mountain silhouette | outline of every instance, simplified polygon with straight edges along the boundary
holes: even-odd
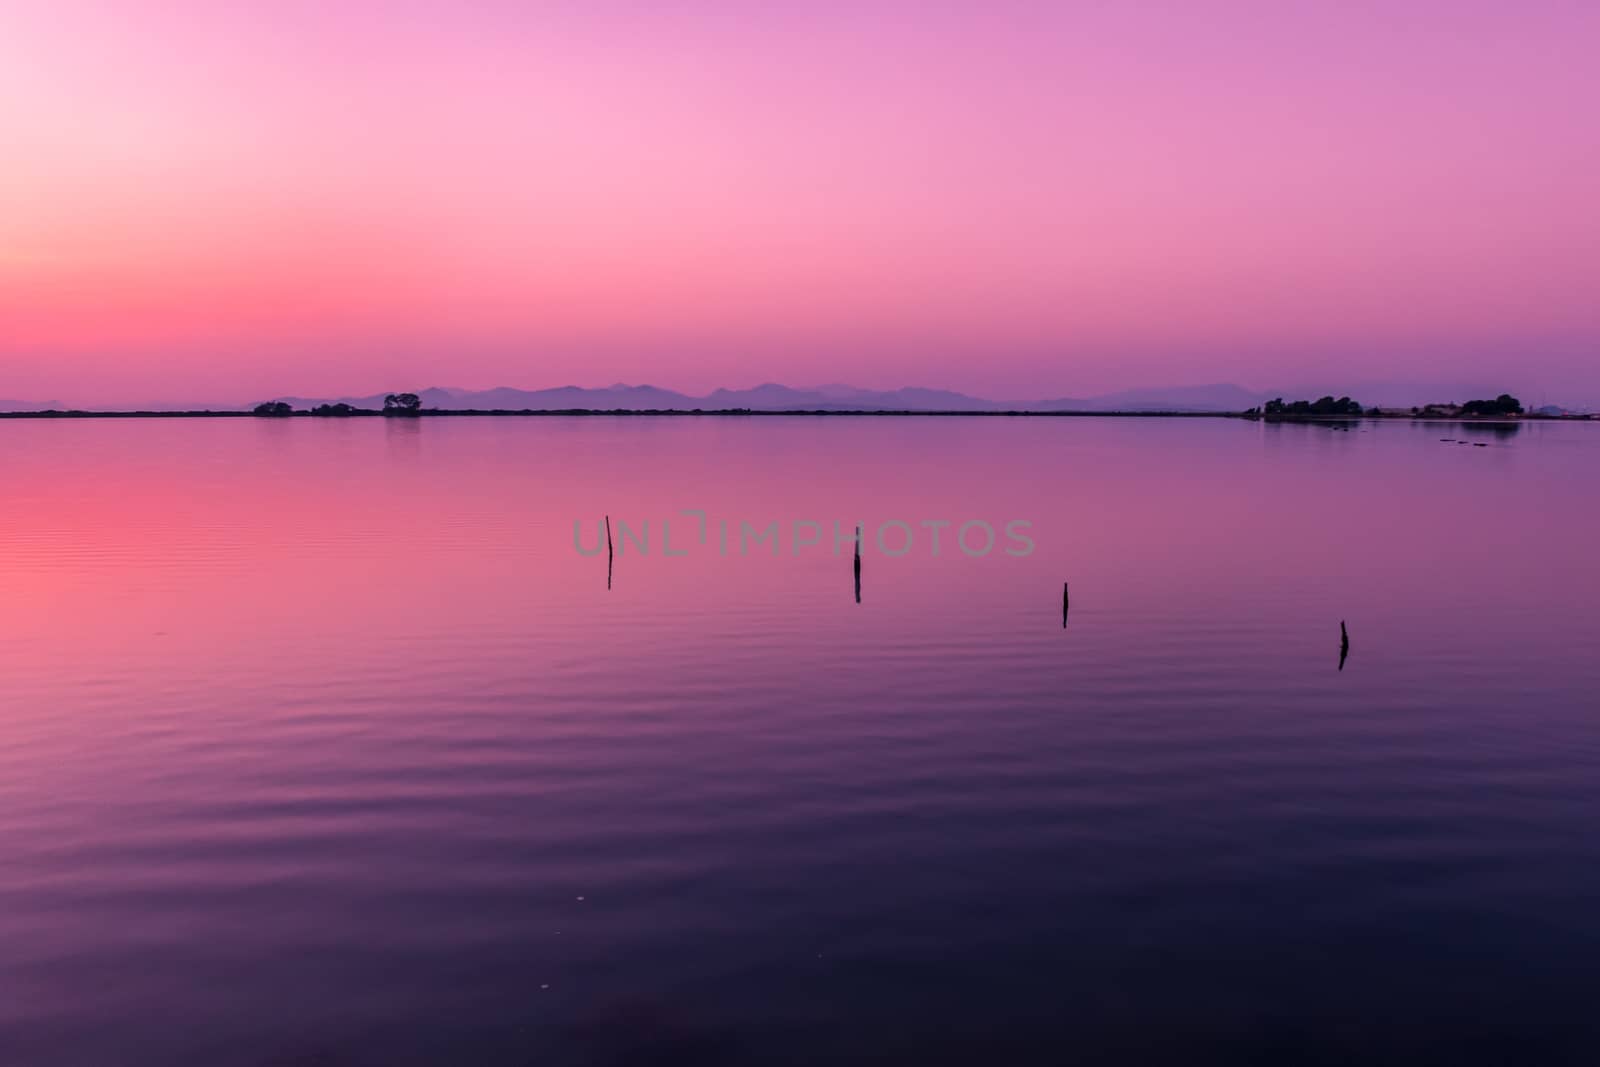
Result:
[[[500,387],[477,391],[437,387],[418,390],[424,408],[439,410],[670,410],[836,411],[1242,411],[1271,397],[1233,385],[1139,389],[1078,399],[1066,398],[1033,402],[1000,402],[953,391],[914,386],[888,390],[872,390],[836,383],[803,389],[773,382],[740,389],[719,388],[703,397],[653,386],[620,383],[602,388],[571,386],[534,390]],[[365,396],[318,398],[294,396],[274,397],[300,410],[326,403],[346,403],[359,408],[381,409],[384,392]]]
[[[0,412],[29,412],[61,409],[59,402],[53,401],[39,402],[0,398]]]
[[[1232,383],[1142,387],[1101,394],[1028,401],[998,401],[953,391],[915,386],[886,390],[866,389],[838,382],[803,388],[770,382],[747,388],[720,388],[702,396],[651,385],[618,383],[598,388],[571,385],[532,390],[503,386],[480,390],[438,386],[416,390],[424,410],[461,411],[556,411],[741,410],[760,411],[1025,412],[1237,413],[1279,396],[1351,395],[1368,405],[1399,407],[1469,396],[1494,395],[1495,389],[1447,384],[1382,386],[1375,383],[1332,389],[1323,386],[1256,391]],[[286,403],[301,412],[326,404],[346,404],[359,409],[380,411],[390,390],[359,396],[283,396],[259,398],[247,404],[145,404],[138,409],[153,411],[187,410],[248,411],[263,401]],[[84,410],[129,410],[129,404],[117,407],[0,400],[0,412],[28,412],[77,406]]]

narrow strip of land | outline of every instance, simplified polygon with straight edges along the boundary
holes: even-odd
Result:
[[[265,416],[248,410],[59,410],[0,412],[0,419],[36,420],[61,419],[287,419],[513,417],[585,417],[608,416],[639,417],[848,417],[1083,418],[1228,419],[1268,422],[1321,423],[1355,423],[1365,421],[1511,423],[1531,421],[1600,421],[1594,416],[1525,414],[1513,417],[1499,416],[1384,414],[1336,415],[1302,414],[1262,414],[1258,412],[1069,410],[1055,411],[1007,410],[870,410],[664,409],[584,409],[427,409],[399,414],[373,409],[353,409],[332,414],[302,410]]]

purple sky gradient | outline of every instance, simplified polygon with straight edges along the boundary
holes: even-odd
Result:
[[[944,386],[1004,399],[1085,394],[1132,386],[1233,380],[1252,387],[1383,379],[1488,382],[1566,402],[1600,402],[1600,74],[1600,4],[1548,2],[925,4],[106,3],[0,0],[0,395],[99,404],[363,393],[390,387],[651,383],[692,391],[768,381]]]

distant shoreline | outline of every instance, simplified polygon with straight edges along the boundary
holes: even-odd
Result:
[[[563,417],[871,417],[1084,418],[1227,419],[1273,423],[1325,423],[1336,424],[1378,421],[1431,423],[1514,424],[1522,422],[1600,422],[1594,416],[1559,416],[1526,414],[1512,418],[1500,416],[1418,416],[1395,414],[1269,416],[1242,412],[1130,411],[927,410],[598,409],[425,409],[409,415],[392,415],[376,409],[358,409],[336,415],[317,414],[303,410],[284,415],[258,415],[251,411],[184,410],[180,411],[117,410],[113,411],[57,410],[0,413],[0,420],[109,419],[303,419],[334,420],[348,418]]]
[[[183,410],[179,411],[118,410],[114,411],[55,410],[0,413],[0,420],[107,419],[260,419],[264,421],[291,419],[507,417],[849,417],[1105,418],[1232,419],[1273,423],[1349,423],[1372,421],[1493,424],[1514,424],[1522,422],[1600,422],[1594,416],[1562,416],[1527,414],[1511,418],[1500,416],[1419,416],[1392,414],[1271,416],[1241,412],[1167,411],[889,410],[630,409],[426,409],[406,415],[392,415],[376,409],[357,409],[335,415],[318,414],[305,410],[282,415],[258,415],[252,411]]]
[[[401,416],[373,409],[358,409],[335,415],[316,414],[310,411],[295,411],[286,415],[258,415],[251,411],[141,411],[104,411],[56,410],[25,412],[0,412],[0,419],[189,418],[302,419],[384,418],[400,419],[454,417],[578,417],[611,416],[640,417],[760,417],[783,416],[870,417],[1138,417],[1161,418],[1245,418],[1241,413],[1215,412],[1073,411],[879,410],[767,410],[745,409],[426,409]]]

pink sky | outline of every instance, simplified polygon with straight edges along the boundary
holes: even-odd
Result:
[[[1261,388],[1340,379],[1492,382],[1565,401],[1600,400],[1600,74],[1600,4],[1547,2],[926,4],[573,4],[385,2],[167,3],[0,0],[0,396],[97,404],[366,393],[394,387],[651,383],[692,391],[769,381],[944,386],[999,397],[1077,395],[1129,386],[1230,380]]]

